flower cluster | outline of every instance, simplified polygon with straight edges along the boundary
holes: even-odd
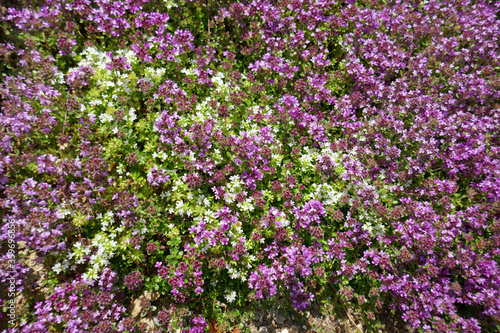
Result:
[[[41,0],[32,5],[22,0],[17,7],[0,8],[1,31],[0,198],[3,219],[15,225],[15,239],[48,270],[40,285],[29,283],[30,268],[23,260],[13,265],[18,291],[27,297],[20,310],[23,322],[11,332],[54,331],[128,332],[146,330],[144,318],[159,331],[204,332],[224,301],[230,309],[247,309],[248,302],[269,302],[284,296],[296,310],[306,310],[314,301],[354,305],[371,328],[381,328],[374,314],[390,309],[415,330],[447,332],[495,331],[500,326],[500,55],[498,47],[500,5],[489,1],[377,1],[291,0],[217,1]],[[10,277],[8,255],[0,255],[0,282]],[[7,224],[1,223],[0,247],[8,240]],[[139,315],[129,311],[139,298],[144,304]]]

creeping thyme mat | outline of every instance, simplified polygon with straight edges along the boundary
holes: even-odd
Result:
[[[1,225],[0,242],[1,322],[6,332],[255,332],[249,321],[264,322],[262,308],[283,328],[293,318],[296,331],[334,329],[306,324],[309,313],[342,314],[353,330],[388,331],[388,315],[406,330],[442,332],[494,332],[500,328],[500,3],[492,1],[264,0],[8,0],[0,8],[0,125],[0,189]]]

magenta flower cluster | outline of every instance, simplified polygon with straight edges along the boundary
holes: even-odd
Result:
[[[500,5],[491,1],[263,0],[239,1],[165,0],[20,0],[0,9],[0,97],[0,206],[2,210],[0,282],[15,277],[20,319],[8,332],[125,332],[156,331],[207,332],[223,311],[241,311],[285,299],[299,314],[315,303],[356,308],[368,328],[381,329],[380,315],[390,310],[410,327],[423,331],[452,332],[495,331],[500,327],[500,72]],[[15,263],[5,251],[9,238],[7,221],[14,225],[17,248],[36,258],[35,265],[17,252]],[[33,282],[34,265],[43,266],[44,274]],[[141,299],[140,314],[129,309]]]

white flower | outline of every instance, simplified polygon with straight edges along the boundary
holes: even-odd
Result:
[[[64,74],[60,72],[58,72],[53,76],[55,76],[55,80],[52,81],[54,81],[61,84],[65,83],[64,76]]]
[[[127,116],[127,120],[133,122],[137,117],[135,113],[135,108],[130,108],[128,118]]]
[[[89,272],[85,273],[82,275],[83,279],[89,282],[92,282],[96,279],[97,275],[96,271],[94,270],[90,270]]]
[[[182,198],[181,200],[176,202],[176,208],[177,210],[181,209],[184,205]]]
[[[164,0],[164,1],[166,5],[167,9],[169,9],[173,7],[177,7],[177,4],[175,3],[171,0]]]
[[[251,211],[250,212],[254,210],[254,207],[251,202],[252,202],[253,198],[249,198],[244,201],[245,202],[239,203],[237,205],[241,210],[246,212],[249,211]]]
[[[81,264],[85,263],[85,258],[83,257],[81,258],[79,258],[76,262],[76,264]]]
[[[304,151],[304,152],[299,159],[301,166],[302,171],[312,170],[315,167],[312,163],[312,161],[317,159],[318,158],[318,154],[311,149],[305,146]]]
[[[52,267],[54,268],[52,268],[55,273],[58,274],[62,271],[62,267],[61,263],[57,263]]]
[[[121,163],[117,169],[117,173],[121,175],[123,174],[124,170],[124,165],[122,164]]]
[[[88,103],[93,106],[99,105],[102,105],[102,100],[93,100]]]
[[[229,293],[225,295],[226,300],[230,303],[231,303],[236,299],[236,295],[237,295],[235,291],[233,291],[229,292]]]
[[[109,122],[113,121],[113,117],[110,115],[104,113],[100,115],[99,118],[102,121],[100,122],[106,123],[104,122]]]
[[[276,220],[279,224],[282,227],[286,227],[290,224],[289,220],[285,219],[287,218],[283,216],[278,216],[277,215]]]

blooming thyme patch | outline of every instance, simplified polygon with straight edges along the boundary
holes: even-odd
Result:
[[[38,286],[29,283],[30,268],[21,260],[12,266],[7,253],[0,256],[0,281],[6,282],[14,268],[18,289],[24,299],[16,332],[47,331],[146,332],[152,324],[157,331],[205,332],[214,321],[231,330],[228,318],[285,299],[281,306],[300,312],[320,303],[356,308],[370,330],[384,329],[377,315],[390,310],[414,329],[444,332],[476,332],[497,330],[500,324],[500,157],[499,5],[489,1],[266,1],[241,2],[90,0],[18,1],[14,7],[0,7],[1,106],[0,115],[0,202],[3,220],[15,224],[15,239],[37,255],[47,274]],[[0,244],[4,248],[9,238],[5,222]]]

